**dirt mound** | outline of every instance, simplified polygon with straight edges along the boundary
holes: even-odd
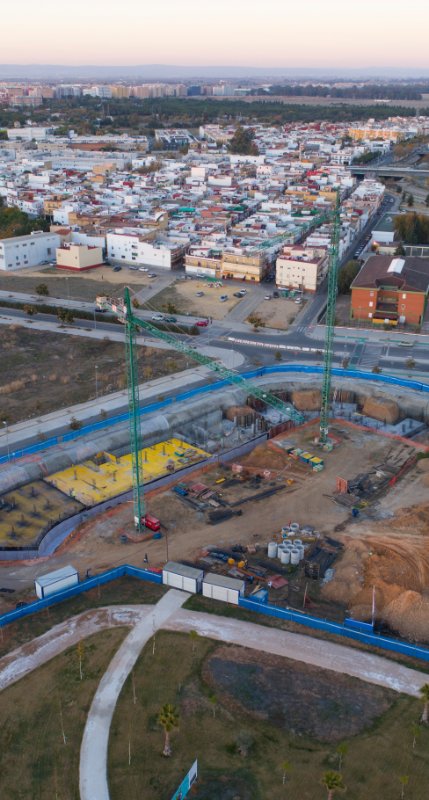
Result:
[[[381,615],[382,620],[401,635],[414,638],[421,641],[427,641],[429,638],[429,598],[423,597],[420,593],[409,590],[401,593],[401,595],[385,606]]]
[[[424,473],[429,472],[429,458],[423,458],[418,461],[416,466],[419,472],[423,472]]]
[[[263,444],[258,446],[248,455],[242,458],[240,463],[249,467],[253,467],[272,470],[282,470],[289,461],[286,452],[276,447],[271,448],[269,445]]]
[[[307,390],[297,390],[292,392],[291,399],[296,409],[300,411],[310,411],[319,410],[321,405],[321,392],[317,389],[309,389]]]
[[[393,424],[397,422],[399,418],[399,405],[393,400],[374,397],[367,397],[363,406],[362,413],[365,415],[389,424]]]

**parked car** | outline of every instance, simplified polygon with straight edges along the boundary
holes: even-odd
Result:
[[[152,315],[151,320],[154,321],[163,321],[164,319],[164,315],[159,313],[156,313]]]
[[[164,321],[168,323],[175,323],[177,322],[177,318],[174,316],[166,316],[165,318],[164,316]]]
[[[116,272],[118,272],[122,270],[122,267],[118,265],[114,267],[113,266],[113,271]]]
[[[107,313],[107,309],[105,308],[101,308],[95,307],[93,311],[93,313],[101,314],[106,313]]]
[[[202,291],[198,291],[196,294],[197,297],[201,297],[204,296],[204,292]]]
[[[228,300],[228,295],[223,295],[219,297],[220,301],[220,302],[224,302]]]
[[[280,295],[278,291],[274,291],[273,294],[273,298],[279,298]]]
[[[195,323],[197,327],[206,327],[209,325],[209,321],[206,319],[204,320],[199,320]]]
[[[265,295],[264,299],[267,300],[271,300],[271,295]]]
[[[149,278],[151,278],[152,279],[157,277],[157,274],[153,273],[149,273]]]
[[[145,272],[149,272],[148,268],[141,267],[137,269],[139,269],[139,271]]]
[[[241,292],[239,290],[238,292],[234,292],[234,295],[233,296],[238,298],[242,298],[243,296]]]

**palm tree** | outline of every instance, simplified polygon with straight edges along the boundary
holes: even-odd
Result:
[[[343,758],[344,758],[348,751],[348,747],[346,743],[341,743],[336,747],[336,752],[339,758],[339,762],[338,767],[339,771],[341,771]]]
[[[334,770],[330,770],[325,772],[323,776],[322,783],[326,788],[328,793],[327,800],[333,800],[335,792],[342,791],[346,788],[343,782],[342,775]]]
[[[413,735],[412,749],[415,750],[416,745],[418,739],[421,734],[421,730],[420,726],[416,723],[411,724],[411,731]]]
[[[399,778],[401,785],[401,800],[404,800],[405,796],[405,788],[407,785],[409,781],[409,776],[407,775],[403,775],[399,777]]]
[[[287,778],[287,776],[290,771],[292,767],[291,763],[289,761],[285,760],[282,764],[283,776],[283,785],[285,785]]]
[[[427,724],[429,719],[429,684],[425,683],[420,689],[419,691],[424,705],[421,718],[421,723]]]
[[[170,741],[170,733],[179,726],[179,714],[175,706],[171,704],[165,704],[159,713],[158,718],[158,722],[164,730],[165,736],[163,754],[166,757],[171,757],[172,751]]]

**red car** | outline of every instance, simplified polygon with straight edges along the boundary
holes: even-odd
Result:
[[[199,320],[194,324],[199,327],[206,327],[209,325],[209,321],[207,320]]]

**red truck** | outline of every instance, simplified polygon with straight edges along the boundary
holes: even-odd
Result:
[[[160,520],[150,514],[146,514],[146,515],[142,517],[142,524],[147,528],[155,532],[159,531],[161,526]]]

